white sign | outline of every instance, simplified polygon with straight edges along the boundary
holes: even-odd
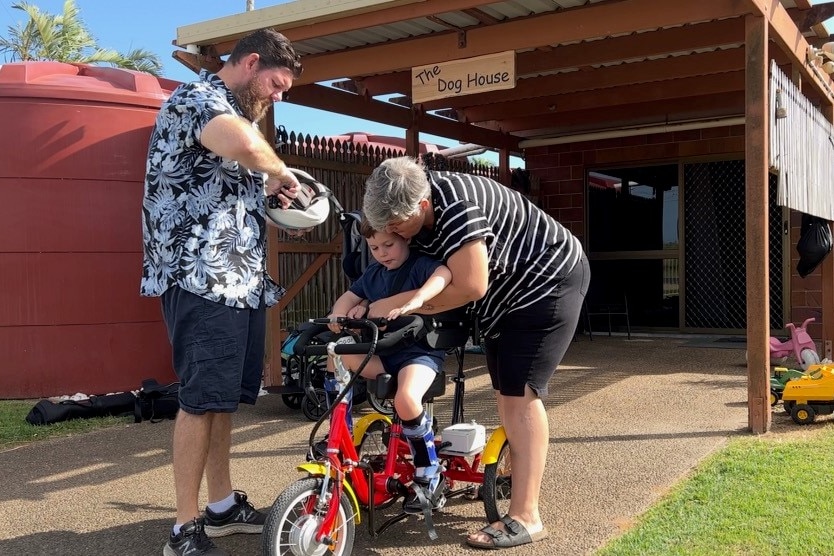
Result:
[[[514,88],[516,80],[515,67],[515,50],[499,53],[412,68],[412,102],[416,104],[436,99],[466,95],[495,90]]]

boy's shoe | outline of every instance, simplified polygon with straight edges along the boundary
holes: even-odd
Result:
[[[252,504],[248,502],[246,494],[240,491],[234,491],[236,503],[228,510],[218,514],[206,508],[204,517],[206,534],[210,537],[219,537],[238,533],[261,534],[266,516],[254,508]]]
[[[424,504],[429,505],[432,511],[438,510],[444,506],[446,501],[445,493],[446,487],[445,475],[441,475],[429,481],[418,478],[414,479],[411,490],[403,503],[403,512],[409,514],[423,514],[424,508]],[[423,496],[418,495],[419,491]]]
[[[183,525],[177,535],[171,534],[169,540],[163,547],[163,556],[230,556],[230,553],[215,546],[213,542],[208,538],[204,529],[204,520],[200,518]]]

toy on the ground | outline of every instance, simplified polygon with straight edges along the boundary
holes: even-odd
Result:
[[[785,385],[782,396],[785,411],[790,414],[795,423],[802,425],[812,423],[817,415],[826,415],[834,413],[834,365],[828,364],[811,365],[808,370],[801,376],[788,381]]]
[[[789,356],[793,356],[803,370],[807,370],[811,365],[819,364],[821,360],[816,350],[816,346],[813,340],[807,331],[807,326],[816,320],[812,317],[807,319],[798,327],[792,323],[788,323],[784,326],[790,331],[790,337],[783,341],[774,337],[770,337],[769,341],[770,347],[770,356],[771,360],[777,360],[786,361]]]
[[[804,376],[805,372],[798,370],[785,367],[774,367],[774,373],[770,378],[770,404],[772,407],[777,405],[779,401],[781,401],[783,392],[786,384],[790,380]]]

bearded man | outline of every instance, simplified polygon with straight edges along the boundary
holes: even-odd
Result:
[[[289,40],[273,30],[259,30],[240,40],[222,68],[215,75],[203,69],[198,80],[178,87],[161,107],[149,143],[142,214],[144,255],[141,295],[161,298],[162,311],[172,349],[174,369],[179,380],[179,410],[173,431],[173,468],[176,498],[176,521],[163,548],[163,556],[224,556],[230,553],[215,546],[210,538],[237,533],[261,533],[265,517],[252,506],[244,492],[232,489],[230,466],[231,417],[240,403],[255,404],[261,383],[266,322],[265,309],[277,303],[285,292],[266,272],[266,236],[265,195],[275,195],[286,208],[295,196],[298,182],[255,126],[273,103],[280,102],[303,69]],[[202,475],[206,476],[208,505],[201,515],[198,501]]]

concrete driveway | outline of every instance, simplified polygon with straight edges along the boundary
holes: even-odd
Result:
[[[691,340],[662,337],[595,337],[591,342],[584,336],[574,342],[560,371],[553,378],[547,406],[551,427],[548,468],[543,487],[542,514],[551,536],[544,542],[503,551],[507,554],[590,554],[619,533],[703,459],[734,435],[747,434],[746,369],[743,349],[693,347]],[[174,515],[170,445],[173,422],[128,424],[80,436],[39,442],[0,452],[0,554],[53,555],[159,555]],[[268,507],[283,489],[302,476],[294,467],[303,460],[312,423],[285,406],[278,395],[269,395],[237,414],[233,436],[233,482],[259,507]],[[466,533],[485,525],[481,503],[453,498],[435,518],[440,539],[429,541],[420,518],[402,521],[374,540],[363,525],[358,526],[354,554],[380,556],[405,554],[438,556],[480,553],[462,544]],[[467,354],[464,361],[467,379],[466,416],[492,429],[498,422],[482,356]],[[218,539],[218,544],[240,556],[261,555],[260,537],[239,535]],[[441,428],[448,424],[452,389],[435,404]]]

